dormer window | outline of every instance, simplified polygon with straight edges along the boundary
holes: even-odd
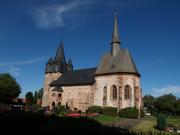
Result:
[[[56,65],[55,68],[55,72],[58,72],[58,65]]]

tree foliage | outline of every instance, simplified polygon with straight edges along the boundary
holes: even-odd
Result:
[[[42,99],[43,93],[43,88],[42,88],[38,90],[37,97],[38,99]]]
[[[153,110],[154,106],[155,98],[154,97],[150,95],[146,95],[145,97],[144,95],[143,102],[144,100],[144,105],[147,109],[147,111],[151,112]]]
[[[15,78],[10,75],[11,74],[5,73],[4,74],[0,74],[0,102],[9,102],[13,99],[18,97],[21,92],[21,88],[19,84],[16,82]]]
[[[34,100],[33,99],[33,93],[31,92],[27,92],[25,96],[26,100],[26,104],[31,105],[32,105]]]
[[[37,102],[38,97],[38,93],[39,92],[35,91],[33,97],[33,103],[36,104]]]
[[[40,99],[42,99],[43,93],[43,88],[42,88],[38,90],[34,92],[35,93],[28,91],[30,92],[27,92],[25,96],[26,98],[26,103],[29,105],[36,105],[37,104],[37,100]]]
[[[180,117],[180,99],[179,99],[176,101],[175,108],[176,115],[179,115]]]
[[[164,95],[157,98],[154,104],[154,105],[157,110],[157,112],[169,113],[173,113],[174,115],[175,111],[176,97],[172,94],[167,94],[169,95]]]
[[[172,94],[165,94],[165,95],[158,97],[154,97],[150,95],[144,96],[143,101],[144,99],[144,106],[147,107],[148,110],[152,113],[163,113],[167,114],[180,115],[180,99],[179,99],[175,96]]]

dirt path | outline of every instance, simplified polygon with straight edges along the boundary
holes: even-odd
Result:
[[[111,127],[117,127],[125,129],[130,128],[131,128],[137,124],[138,124],[143,120],[141,119],[123,119],[118,122],[111,124],[107,125]]]

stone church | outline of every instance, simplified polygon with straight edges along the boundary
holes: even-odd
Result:
[[[111,50],[104,55],[101,60],[98,66],[93,68],[81,69],[73,70],[73,65],[70,59],[67,63],[64,52],[63,44],[60,45],[58,49],[54,59],[50,58],[46,65],[45,72],[45,77],[43,97],[42,104],[43,107],[48,107],[52,108],[58,105],[64,105],[68,106],[71,110],[78,109],[76,110],[86,111],[90,106],[117,107],[119,111],[119,109],[136,106],[139,110],[142,105],[142,94],[140,82],[140,75],[134,62],[132,57],[127,49],[122,48],[118,30],[118,24],[117,15],[115,14],[111,45]]]

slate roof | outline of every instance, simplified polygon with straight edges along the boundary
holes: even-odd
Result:
[[[112,53],[108,53],[104,55],[95,73],[95,75],[109,74],[112,73],[131,73],[136,74],[140,76],[140,75],[131,56],[128,50],[129,49],[120,49],[117,55],[113,57],[111,54]]]
[[[63,92],[63,91],[62,87],[58,86],[57,86],[53,89],[51,90],[54,91]]]
[[[45,73],[47,74],[48,73],[54,73],[58,72],[62,73],[66,71],[67,69],[66,61],[64,51],[63,43],[61,43],[58,48],[58,49],[54,58],[54,61],[51,57],[49,60],[46,65]]]
[[[112,43],[120,43],[120,40],[118,28],[118,21],[117,14],[115,11],[114,23],[113,30],[112,39]]]
[[[66,60],[65,61],[64,47],[62,42],[59,46],[54,59],[55,62],[65,62]]]
[[[94,78],[94,74],[96,70],[96,68],[89,68],[87,69],[83,69],[77,70],[67,71],[64,73],[62,75],[58,80],[54,81],[49,85],[51,86],[67,86],[82,85],[89,85],[94,83],[95,82]]]

